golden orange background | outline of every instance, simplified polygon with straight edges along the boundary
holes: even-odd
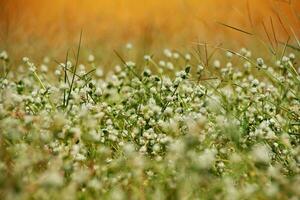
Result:
[[[83,29],[84,46],[88,48],[96,48],[100,46],[107,49],[117,48],[129,40],[145,48],[163,47],[167,46],[178,48],[192,44],[197,41],[205,41],[213,43],[221,42],[229,45],[242,44],[249,41],[253,37],[223,26],[216,22],[221,22],[254,33],[267,42],[267,35],[263,28],[263,22],[271,40],[275,40],[271,24],[272,19],[275,32],[276,40],[285,41],[289,34],[292,38],[291,26],[298,36],[300,29],[300,0],[294,0],[167,0],[41,0],[0,0],[0,48],[15,53],[34,53],[46,51],[66,51],[66,48],[78,41],[79,32]]]

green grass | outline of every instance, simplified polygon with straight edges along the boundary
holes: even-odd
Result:
[[[55,68],[47,59],[42,63],[36,64],[27,58],[23,59],[24,63],[17,66],[10,66],[9,56],[4,52],[0,54],[2,65],[0,84],[0,199],[295,199],[299,199],[300,175],[300,93],[299,56],[289,52],[285,48],[281,56],[273,55],[267,58],[253,58],[250,51],[246,49],[237,52],[219,47],[208,54],[208,44],[203,44],[193,53],[187,54],[165,49],[163,56],[144,55],[144,61],[135,63],[116,51],[116,62],[121,63],[113,68],[106,67],[107,71],[104,76],[92,56],[80,64],[80,45],[73,61],[70,50],[63,63],[57,62]],[[218,62],[214,54],[219,51]]]

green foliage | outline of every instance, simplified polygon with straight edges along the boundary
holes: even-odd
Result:
[[[299,135],[300,107],[300,81],[298,61],[293,53],[277,61],[264,61],[261,57],[254,62],[249,51],[244,49],[239,53],[227,52],[222,62],[218,60],[203,62],[190,54],[183,56],[177,52],[165,50],[165,56],[159,61],[154,60],[153,56],[144,55],[144,63],[138,64],[124,59],[116,52],[122,63],[103,75],[102,68],[96,68],[94,57],[90,55],[88,65],[79,64],[79,48],[74,63],[67,55],[65,63],[59,63],[53,74],[48,72],[51,67],[47,60],[38,68],[27,58],[23,58],[28,71],[21,65],[14,71],[4,72],[0,80],[0,199],[7,199],[298,199],[300,183],[300,139]],[[7,54],[1,53],[6,56],[1,58],[5,65],[9,62]]]

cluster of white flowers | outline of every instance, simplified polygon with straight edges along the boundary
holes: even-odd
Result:
[[[8,60],[8,55],[6,51],[2,51],[1,53],[0,51],[0,59],[4,60]]]
[[[10,71],[7,77],[0,77],[0,195],[8,199],[61,199],[70,198],[95,199],[151,199],[155,193],[163,199],[211,199],[218,198],[238,199],[244,197],[248,199],[298,199],[300,183],[300,127],[299,74],[297,70],[297,54],[290,54],[271,64],[268,59],[252,59],[251,51],[243,48],[239,53],[225,52],[225,56],[203,64],[191,54],[166,49],[156,63],[156,56],[144,55],[144,63],[128,61],[104,73],[102,67],[96,67],[96,59],[94,55],[88,55],[86,63],[76,65],[70,61],[53,67],[47,56],[40,65],[36,65],[25,56],[23,60],[30,70],[23,70],[22,66]],[[0,59],[9,62],[8,54],[1,52]],[[127,44],[126,49],[132,49],[132,44]]]

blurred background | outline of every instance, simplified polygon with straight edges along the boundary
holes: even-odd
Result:
[[[147,52],[165,48],[184,49],[191,47],[197,42],[205,42],[213,44],[221,43],[231,48],[239,46],[264,42],[269,45],[285,43],[290,36],[289,44],[295,42],[295,35],[300,36],[300,0],[170,0],[166,1],[162,0],[32,0],[0,0],[0,50],[5,49],[15,58],[26,55],[38,57],[46,54],[54,56],[63,57],[69,47],[76,47],[81,30],[83,30],[83,48],[95,54],[103,55],[105,53],[112,54],[113,49],[119,49],[129,41],[138,49]],[[235,30],[228,25],[240,29]],[[252,34],[243,33],[241,30]]]

